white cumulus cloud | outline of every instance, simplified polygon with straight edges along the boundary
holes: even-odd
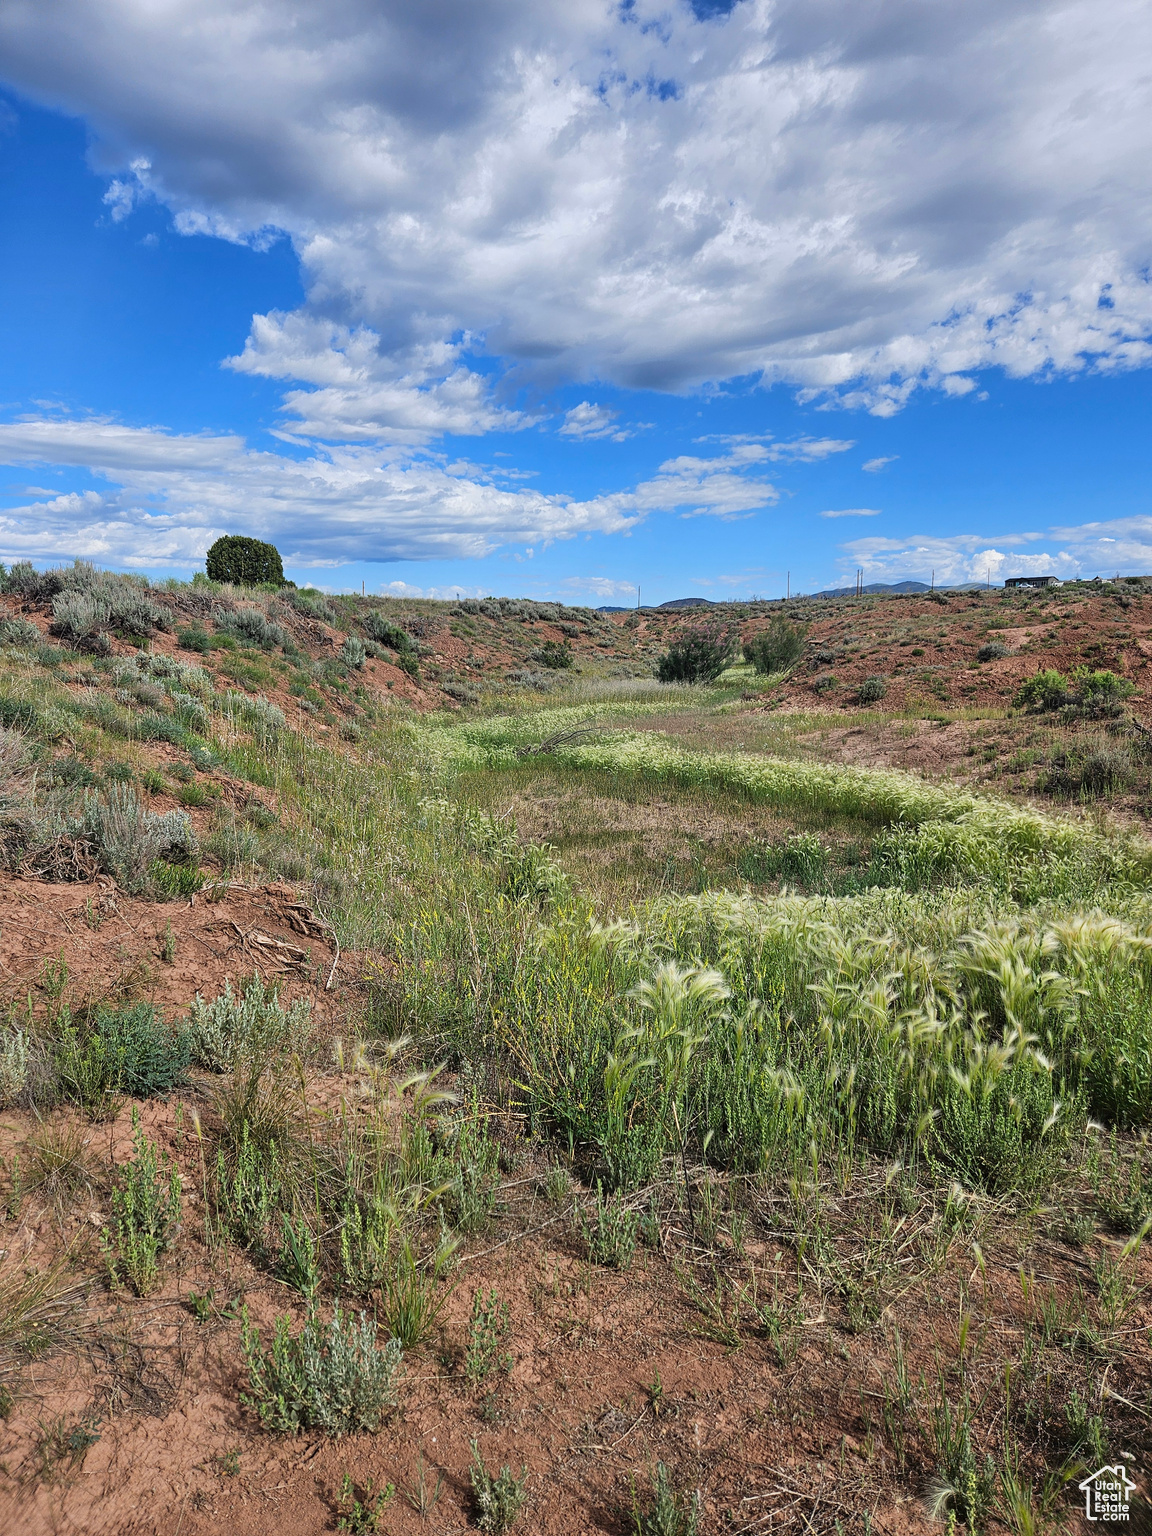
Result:
[[[537,546],[583,533],[625,532],[651,514],[674,512],[729,518],[773,504],[776,488],[756,474],[760,458],[737,453],[713,458],[684,457],[665,461],[654,476],[629,490],[581,501],[520,486],[516,476],[411,450],[346,445],[301,456],[253,450],[235,436],[181,435],[93,419],[72,420],[55,417],[0,424],[0,463],[81,467],[110,487],[60,496],[0,512],[0,557],[84,558],[142,568],[198,563],[215,536],[239,531],[275,541],[286,560],[297,566],[335,566],[347,561],[482,557],[505,545]]]
[[[937,586],[987,581],[994,585],[1011,576],[1048,574],[1067,579],[1152,572],[1152,517],[1134,517],[1109,521],[992,536],[969,533],[946,536],[913,536],[906,539],[864,538],[844,544],[843,571],[862,567],[867,581],[890,582],[908,578],[928,580],[934,571]]]
[[[631,434],[625,429],[617,428],[616,421],[619,413],[602,406],[583,401],[568,411],[559,430],[560,434],[583,440],[610,438],[614,441],[623,441]]]
[[[317,370],[327,349],[337,376],[290,398],[302,428],[325,438],[413,441],[438,430],[480,431],[505,414],[458,338],[539,386],[574,380],[673,390],[735,377],[791,381],[811,400],[836,399],[889,415],[925,384],[957,395],[973,389],[973,371],[998,365],[1014,376],[1143,366],[1152,361],[1152,11],[1143,0],[971,0],[963,6],[905,0],[746,0],[700,18],[684,0],[445,0],[431,7],[401,1],[107,0],[9,0],[0,10],[0,56],[6,81],[31,98],[85,117],[116,218],[143,195],[168,204],[179,229],[256,242],[286,230],[303,263],[309,297],[302,320],[334,328],[324,347],[275,346],[256,324],[242,367]]]
[[[627,605],[635,602],[637,595],[637,583],[612,578],[592,576],[573,576],[565,579],[560,585],[568,595],[567,600],[579,595],[586,595],[598,599],[603,603],[611,603],[615,600],[624,599]]]
[[[530,418],[493,402],[490,381],[464,361],[465,342],[428,341],[388,353],[381,348],[379,335],[364,326],[352,328],[299,312],[256,316],[242,354],[226,359],[226,365],[235,371],[308,383],[310,388],[290,390],[284,398],[285,425],[296,435],[330,441],[422,444],[442,434],[480,435],[490,431],[518,430],[530,424]]]

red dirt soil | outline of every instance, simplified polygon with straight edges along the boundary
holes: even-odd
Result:
[[[33,1191],[0,1225],[0,1275],[63,1261],[87,1292],[58,1347],[21,1367],[15,1405],[0,1427],[0,1531],[13,1536],[266,1536],[333,1531],[342,1474],[414,1490],[423,1460],[429,1494],[443,1477],[442,1496],[424,1521],[398,1491],[381,1525],[399,1536],[463,1530],[473,1523],[469,1443],[474,1437],[489,1468],[528,1466],[530,1495],[519,1529],[545,1536],[630,1531],[633,1485],[644,1495],[656,1460],[666,1461],[680,1486],[702,1491],[703,1532],[855,1528],[865,1510],[884,1535],[932,1528],[920,1500],[931,1466],[900,1472],[878,1428],[884,1381],[890,1378],[892,1328],[898,1325],[913,1374],[954,1358],[958,1298],[966,1293],[974,1334],[1018,1343],[1031,1311],[1020,1295],[1019,1266],[1071,1296],[1087,1261],[1033,1224],[990,1223],[983,1232],[984,1293],[965,1239],[940,1272],[901,1277],[878,1324],[855,1331],[834,1293],[797,1293],[785,1197],[762,1194],[743,1262],[756,1264],[765,1302],[779,1282],[781,1303],[795,1309],[795,1354],[782,1364],[767,1339],[745,1335],[737,1350],[715,1341],[663,1252],[641,1249],[625,1274],[589,1265],[569,1209],[543,1199],[539,1152],[513,1154],[494,1223],[469,1241],[451,1278],[437,1336],[406,1358],[400,1408],[379,1433],[334,1442],[314,1433],[288,1439],[265,1432],[239,1398],[246,1385],[234,1308],[242,1302],[266,1334],[278,1312],[302,1318],[301,1298],[232,1248],[214,1257],[205,1244],[197,1120],[210,1144],[214,1079],[199,1073],[185,1093],[137,1106],[145,1133],[173,1156],[184,1180],[184,1223],[157,1292],[142,1301],[110,1286],[99,1249],[113,1167],[130,1156],[130,1104],[108,1123],[90,1125],[69,1108],[50,1112],[52,1121],[81,1126],[94,1167],[93,1186],[57,1211]],[[1,888],[0,957],[6,997],[41,1010],[60,990],[44,963],[68,965],[65,1000],[145,995],[175,1017],[197,991],[208,995],[258,969],[290,995],[311,996],[327,1035],[356,1036],[363,1007],[360,960],[342,956],[328,989],[335,952],[289,886],[236,890],[183,907],[135,902],[101,886],[50,886],[7,879]],[[512,1371],[477,1390],[466,1386],[461,1363],[472,1295],[494,1284],[510,1307]],[[309,1081],[312,1104],[354,1103],[366,1085],[324,1051]],[[100,1436],[74,1464],[41,1455],[46,1433],[61,1421]],[[7,1165],[38,1129],[29,1111],[0,1114],[0,1153]],[[198,1324],[186,1298],[214,1290],[216,1316]],[[690,1261],[692,1248],[673,1218],[661,1240]],[[169,920],[177,943],[174,963],[159,958]],[[1132,1376],[1121,1391],[1139,1400],[1149,1384]],[[1152,1320],[1143,1304],[1128,1325],[1139,1330]],[[833,1223],[852,1206],[842,1198],[830,1203]],[[720,1268],[736,1260],[720,1240]]]

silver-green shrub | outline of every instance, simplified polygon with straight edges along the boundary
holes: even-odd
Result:
[[[312,1031],[311,1000],[299,998],[285,1010],[275,990],[267,994],[259,978],[253,978],[239,997],[233,992],[231,981],[226,981],[225,991],[211,1002],[205,1002],[198,993],[190,1008],[188,1025],[192,1048],[192,1060],[198,1065],[214,1072],[229,1072],[239,1061],[273,1055],[281,1050],[300,1051],[306,1047]]]
[[[20,1030],[0,1029],[0,1107],[5,1107],[16,1102],[26,1087],[29,1073],[29,1047],[26,1035]]]
[[[289,637],[279,624],[270,623],[266,615],[261,609],[250,606],[231,611],[220,608],[213,611],[212,616],[218,631],[235,636],[241,640],[267,648],[286,645]]]
[[[129,893],[139,892],[147,885],[149,867],[154,860],[164,858],[178,861],[190,858],[197,850],[197,841],[191,822],[185,813],[175,810],[159,817],[145,809],[131,785],[112,784],[102,795],[86,795],[82,819],[82,829],[105,870]]]
[[[0,620],[0,645],[25,647],[39,645],[41,638],[40,632],[35,624],[24,618],[14,617]]]
[[[156,627],[165,628],[172,616],[170,610],[153,602],[140,582],[130,578],[98,571],[79,562],[72,570],[56,573],[61,586],[53,600],[52,632],[77,645],[109,627],[125,630],[135,635],[148,636]]]
[[[325,1326],[315,1312],[309,1314],[299,1335],[292,1337],[287,1316],[277,1318],[270,1349],[264,1350],[258,1330],[244,1317],[242,1345],[251,1388],[241,1399],[256,1412],[267,1429],[290,1435],[307,1428],[337,1437],[349,1433],[378,1430],[387,1410],[397,1404],[403,1350],[397,1338],[390,1339],[383,1349],[376,1348],[378,1325],[361,1313],[358,1322],[335,1306],[331,1321]]]
[[[104,594],[84,591],[64,591],[53,600],[53,618],[50,626],[53,633],[76,646],[109,624],[111,616],[111,607]]]

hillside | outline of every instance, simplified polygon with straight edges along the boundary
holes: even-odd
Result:
[[[1076,1481],[1101,1463],[1151,1456],[1150,1271],[1152,884],[1143,721],[1152,596],[1140,583],[1037,594],[919,594],[612,614],[508,600],[446,604],[222,589],[17,567],[0,600],[0,1530],[130,1536],[499,1529],[668,1536],[789,1529],[803,1536],[901,1536],[937,1528],[1022,1535],[1076,1518]],[[658,684],[656,659],[694,623],[733,624],[747,641],[781,614],[808,628],[792,671],[763,677],[739,661],[708,687]],[[1063,674],[1042,699],[1012,703],[1038,667]]]

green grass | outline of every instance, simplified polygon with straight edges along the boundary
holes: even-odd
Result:
[[[826,1308],[839,1307],[846,1336],[874,1329],[903,1275],[940,1273],[954,1239],[979,1245],[979,1222],[1060,1208],[1090,1242],[1095,1221],[1138,1242],[1150,1209],[1148,1162],[1136,1139],[1152,1122],[1152,848],[1138,835],[905,773],[818,761],[827,716],[759,716],[754,728],[730,712],[734,688],[674,689],[576,680],[559,707],[422,719],[397,711],[385,726],[358,714],[359,739],[345,746],[293,728],[260,697],[201,691],[212,733],[200,756],[258,785],[275,818],[222,816],[200,852],[255,879],[277,858],[293,857],[344,948],[387,957],[356,1003],[375,1058],[355,1104],[319,1110],[307,1097],[315,1053],[310,1025],[254,985],[193,1007],[186,1038],[196,1061],[221,1073],[202,1177],[210,1242],[244,1246],[256,1267],[305,1298],[304,1328],[281,1323],[270,1342],[245,1329],[250,1404],[271,1430],[377,1428],[394,1395],[374,1330],[339,1308],[372,1300],[383,1328],[417,1351],[435,1337],[458,1248],[502,1216],[501,1172],[526,1137],[559,1170],[551,1206],[591,1262],[641,1285],[668,1236],[652,1208],[673,1209],[685,1246],[684,1288],[713,1338],[736,1350],[758,1331],[783,1367],[794,1365],[806,1314],[798,1299],[759,1292],[738,1277],[744,1190],[758,1190],[773,1212],[769,1244],[794,1245]],[[914,1438],[948,1483],[951,1512],[983,1514],[1022,1482],[973,1462],[966,1424],[981,1408],[962,1381],[941,1378],[915,1424],[910,1394],[884,1405],[900,1460]],[[11,716],[40,752],[76,726],[75,749],[96,771],[138,716],[125,705],[78,711],[50,681],[38,695],[13,689]],[[1090,1251],[1084,1261],[1097,1291],[1078,1334],[1085,1356],[1119,1334],[1131,1297],[1126,1258]],[[475,1288],[461,1366],[474,1386],[505,1369],[507,1318],[498,1294]],[[695,1506],[666,1470],[634,1517],[639,1529],[687,1528]],[[829,1233],[847,1192],[869,1184],[876,1227],[841,1258]],[[476,1467],[478,1509],[495,1530],[516,1516],[524,1482]],[[1061,1402],[1065,1436],[1101,1440],[1103,1419]],[[920,1201],[931,1212],[907,1252],[891,1236]],[[837,716],[836,731],[894,726],[891,715]],[[442,1063],[453,1070],[457,1100],[436,1088]],[[147,1177],[163,1216],[163,1169]],[[519,837],[511,807],[539,830]],[[424,1071],[392,1077],[391,1057]],[[1037,1457],[1057,1454],[1037,1430]]]

